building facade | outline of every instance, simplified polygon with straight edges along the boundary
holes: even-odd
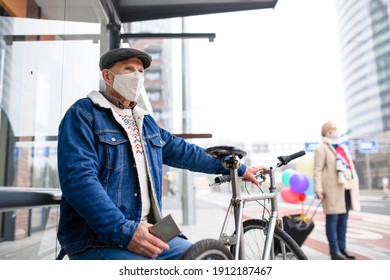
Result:
[[[359,0],[355,1],[337,0],[337,9],[339,21],[339,34],[344,78],[346,113],[348,126],[351,130],[351,138],[354,143],[356,163],[361,180],[361,187],[370,189],[381,188],[382,177],[389,177],[390,173],[390,42],[390,23],[389,19],[390,1],[386,0]],[[373,143],[371,149],[366,149],[362,146],[368,143]]]

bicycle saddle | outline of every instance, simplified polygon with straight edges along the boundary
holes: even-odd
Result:
[[[215,146],[205,149],[206,154],[207,154],[219,160],[223,160],[225,157],[230,156],[238,156],[241,160],[247,154],[245,151],[236,146],[229,146],[225,145],[227,146]]]

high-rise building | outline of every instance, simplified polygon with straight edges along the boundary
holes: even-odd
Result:
[[[344,75],[346,104],[347,108],[347,121],[354,134],[361,136],[369,136],[390,130],[390,28],[389,15],[390,1],[378,0],[362,0],[354,1],[338,0],[338,5],[340,36]]]
[[[153,115],[159,125],[169,130],[172,130],[172,120],[171,116],[172,108],[172,55],[172,48],[170,40],[165,40],[161,38],[148,39],[142,38],[140,39],[129,39],[128,42],[131,47],[143,50],[152,56],[153,62],[150,68],[145,72],[145,87],[147,95],[153,109]],[[165,20],[161,20],[138,22],[124,24],[125,32],[132,33],[159,33],[166,32],[171,30],[171,22],[170,18]]]
[[[390,1],[386,0],[337,0],[337,9],[339,21],[339,29],[341,53],[343,67],[347,123],[352,132],[351,136],[355,141],[355,149],[356,163],[363,186],[370,188],[380,187],[381,177],[389,175],[390,171],[390,41],[390,23],[389,19]],[[371,151],[364,150],[360,145],[362,138],[364,141],[371,140],[375,145]]]

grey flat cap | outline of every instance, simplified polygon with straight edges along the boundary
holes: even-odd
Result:
[[[111,68],[116,62],[135,57],[139,58],[142,62],[145,69],[149,67],[150,66],[152,61],[152,57],[148,54],[142,51],[136,49],[130,48],[118,48],[109,51],[104,54],[100,59],[99,66],[101,70]]]

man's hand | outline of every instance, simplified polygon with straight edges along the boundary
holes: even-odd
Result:
[[[147,257],[151,258],[155,258],[165,250],[168,250],[169,248],[168,244],[167,244],[160,239],[148,232],[148,228],[153,225],[146,223],[140,223],[137,228],[130,242],[127,247],[127,249],[137,254]]]
[[[256,174],[258,171],[263,170],[268,170],[268,168],[266,168],[263,166],[247,166],[246,170],[242,176],[245,181],[249,181],[254,184],[257,185],[259,185],[259,183],[255,176],[253,175]]]

